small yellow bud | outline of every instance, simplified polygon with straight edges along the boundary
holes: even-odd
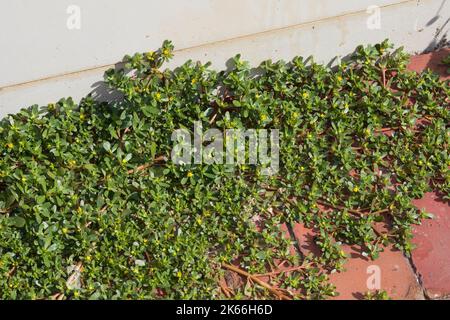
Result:
[[[68,163],[70,167],[74,167],[76,165],[76,161],[74,160],[69,160]]]
[[[190,177],[188,178],[193,177],[193,174],[190,170],[187,174],[187,177]]]

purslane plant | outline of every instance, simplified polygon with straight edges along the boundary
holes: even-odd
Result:
[[[299,56],[288,63],[265,61],[255,70],[238,55],[232,59],[233,69],[217,72],[207,64],[188,62],[174,70],[162,70],[163,63],[172,57],[173,45],[167,40],[159,51],[125,56],[123,67],[106,71],[105,78],[111,89],[121,93],[121,98],[111,102],[96,102],[89,95],[77,105],[69,98],[42,108],[34,106],[2,119],[0,126],[0,296],[4,299],[81,298],[163,299],[180,298],[288,298],[321,299],[337,294],[327,278],[328,271],[343,269],[346,257],[341,243],[360,245],[362,254],[375,259],[389,242],[407,254],[411,251],[412,226],[430,215],[411,205],[411,200],[422,197],[426,191],[436,190],[444,200],[449,200],[449,85],[430,72],[418,74],[406,70],[408,57],[401,48],[393,51],[387,41],[374,46],[358,47],[350,59],[331,69]],[[242,165],[231,168],[224,165],[174,165],[170,160],[172,131],[181,128],[192,130],[195,121],[201,121],[204,128],[279,129],[281,133],[280,172],[275,176],[261,176],[259,166]],[[301,222],[313,230],[319,255],[292,253],[293,243],[279,227]],[[289,272],[276,272],[279,264]],[[269,273],[270,277],[257,277]]]

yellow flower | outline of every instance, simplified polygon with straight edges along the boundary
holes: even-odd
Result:
[[[93,258],[89,255],[87,255],[85,259],[86,259],[87,262],[90,262],[92,259]]]
[[[65,234],[69,233],[68,232],[68,229],[66,228],[62,228],[62,232]]]
[[[194,77],[191,81],[192,84],[195,84],[197,81],[196,77],[195,79]]]
[[[357,193],[359,190],[359,189],[356,185],[353,189],[353,192]]]
[[[182,277],[182,272],[180,271],[177,272],[177,277],[180,278]]]
[[[419,160],[418,163],[419,165],[423,165],[423,161],[421,160]]]
[[[164,49],[162,53],[163,53],[164,56],[168,56],[170,54],[170,50],[168,49]]]
[[[202,219],[201,218],[197,218],[196,221],[200,226],[202,223]]]
[[[263,113],[260,117],[261,121],[263,121],[267,120],[267,116],[264,114]]]
[[[161,99],[161,95],[159,92],[155,94],[156,101],[157,99],[159,101]]]
[[[81,121],[85,120],[85,116],[82,112],[79,117]]]
[[[338,76],[337,79],[340,83],[343,79],[341,76]]]
[[[15,146],[11,143],[6,143],[6,147],[9,149],[11,149]]]
[[[190,170],[187,174],[187,177],[190,177],[188,178],[193,177],[193,174]]]
[[[302,96],[304,97],[302,98],[308,98],[309,97],[309,93],[308,92],[304,92]]]
[[[76,161],[74,160],[69,160],[68,162],[69,166],[73,167],[74,166],[76,165]]]
[[[27,181],[26,177],[22,177],[21,180],[22,182],[26,182]]]

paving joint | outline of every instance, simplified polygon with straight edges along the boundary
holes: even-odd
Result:
[[[410,256],[404,254],[404,255],[408,262],[419,286],[422,292],[423,297],[427,300],[433,300],[429,295],[423,282],[422,276],[421,275],[413,260],[412,255],[408,255]]]

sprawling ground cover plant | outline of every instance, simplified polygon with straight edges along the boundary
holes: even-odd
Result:
[[[188,62],[173,71],[160,69],[172,56],[173,47],[167,40],[158,51],[125,57],[123,67],[108,71],[105,76],[111,88],[122,93],[122,98],[110,103],[98,103],[88,96],[77,105],[69,98],[43,108],[35,106],[2,119],[0,128],[0,298],[245,298],[324,298],[336,294],[326,275],[329,271],[342,269],[346,258],[340,243],[360,244],[363,254],[375,259],[386,244],[391,243],[408,254],[411,249],[411,226],[429,215],[412,206],[410,201],[433,189],[449,200],[449,86],[429,71],[419,75],[406,70],[408,56],[400,49],[392,51],[387,41],[374,46],[358,47],[351,58],[332,69],[297,56],[290,63],[265,61],[254,71],[238,55],[232,59],[234,67],[217,73],[207,64]],[[280,170],[276,176],[262,176],[258,166],[193,165],[177,166],[170,161],[172,131],[179,128],[192,129],[195,121],[202,121],[204,128],[275,128],[281,131]],[[315,241],[321,252],[320,256],[291,254],[292,242],[279,228],[282,223],[302,222],[316,231]],[[287,272],[276,272],[279,263]]]

